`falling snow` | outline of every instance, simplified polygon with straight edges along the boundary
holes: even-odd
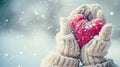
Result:
[[[26,12],[23,11],[20,13],[24,14]]]
[[[20,20],[22,20],[21,16],[19,19]]]
[[[48,30],[52,28],[52,26],[48,26],[47,28]]]
[[[112,11],[111,10],[110,15],[114,15],[114,12]]]
[[[56,29],[56,31],[59,31],[59,29]]]
[[[43,13],[41,16],[42,19],[45,19],[45,15]]]
[[[21,67],[21,65],[18,65],[18,67]]]
[[[23,54],[23,52],[21,51],[18,53]]]
[[[5,53],[6,58],[8,55],[8,53]]]
[[[50,29],[49,25],[47,29],[49,30]]]
[[[7,22],[8,22],[8,19],[4,20]]]
[[[39,15],[38,14],[37,10],[34,10],[35,15]]]
[[[2,0],[2,2],[0,2],[0,44],[0,63],[0,67],[39,67],[40,64],[43,59],[47,54],[49,51],[54,50],[56,46],[55,39],[54,40],[55,35],[59,30],[59,18],[60,16],[65,17],[69,15],[69,14],[73,9],[81,4],[87,3],[91,3],[90,2],[89,0],[83,0],[86,2],[82,2],[81,0],[76,1],[54,0],[29,0],[29,2],[25,0],[11,0],[13,1],[6,0]],[[104,10],[106,14],[108,20],[107,21],[111,23],[115,24],[115,30],[120,27],[119,21],[120,13],[120,7],[119,9],[120,3],[119,5],[120,0],[104,0],[106,1],[102,3],[100,2],[97,3],[103,6],[101,7],[106,10]],[[120,64],[120,60],[119,56],[120,56],[117,52],[119,50],[119,42],[120,40],[119,31],[116,31],[119,33],[117,34],[113,33],[113,35],[114,39],[112,40],[111,41],[113,45],[111,45],[110,51],[108,54],[108,55],[110,58],[114,58],[114,61],[118,64]],[[92,1],[95,3],[98,1]],[[105,3],[108,2],[109,2],[109,4]],[[114,37],[114,34],[115,34],[116,37]],[[109,8],[107,9],[104,8]],[[113,17],[115,18],[110,18]],[[51,32],[54,31],[56,32]],[[92,35],[91,38],[93,37]],[[29,63],[32,62],[34,63]]]

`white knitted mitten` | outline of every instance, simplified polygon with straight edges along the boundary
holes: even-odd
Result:
[[[112,27],[112,25],[111,24],[107,24],[105,25],[104,25],[101,31],[98,36],[95,36],[92,40],[88,41],[90,42],[88,43],[82,47],[81,52],[81,58],[83,65],[83,67],[112,67],[112,65],[114,65],[113,61],[111,60],[109,60],[103,57],[107,55],[108,49],[110,45],[110,38]]]
[[[79,46],[73,34],[72,33],[71,26],[69,21],[68,18],[63,17],[63,18],[60,19],[60,31],[56,36],[57,47],[57,51],[56,52],[58,53],[54,54],[48,54],[48,56],[44,60],[41,65],[41,67],[78,67],[79,62],[77,61],[79,60],[75,58],[81,53],[79,53],[80,51]]]
[[[79,51],[79,46],[73,34],[72,33],[71,26],[69,20],[66,18],[61,18],[60,27],[61,25],[60,31],[56,36],[57,48],[59,52],[60,53],[64,56],[72,57],[76,57],[80,54]]]

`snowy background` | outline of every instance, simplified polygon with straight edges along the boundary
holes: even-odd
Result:
[[[0,0],[0,67],[40,67],[41,60],[46,56],[49,51],[54,51],[56,46],[55,37],[56,34],[59,30],[59,18],[62,16],[68,16],[71,11],[77,7],[83,4],[92,4],[96,3],[100,5],[103,9],[105,13],[107,21],[107,23],[112,23],[114,26],[114,30],[112,36],[112,44],[109,50],[109,55],[108,53],[107,57],[114,59],[115,63],[118,63],[116,64],[120,65],[120,33],[120,0]]]

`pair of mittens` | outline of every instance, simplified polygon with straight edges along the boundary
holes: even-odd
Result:
[[[87,21],[90,21],[97,18],[98,19],[100,19],[104,21],[105,23],[105,20],[104,15],[102,9],[98,6],[100,5],[93,4],[91,5],[83,5],[74,10],[73,11],[68,17],[62,17],[60,20],[60,31],[57,33],[56,38],[57,47],[57,51],[54,52],[54,54],[48,54],[48,55],[44,60],[41,65],[41,67],[79,67],[79,62],[83,62],[82,63],[81,67],[114,67],[116,66],[112,60],[111,59],[107,59],[103,56],[106,56],[107,54],[110,43],[110,37],[112,30],[112,25],[110,24],[105,24],[102,28],[98,35],[96,35],[87,43],[83,46],[81,47],[78,46],[81,45],[77,42],[79,41],[77,40],[71,25],[71,19],[72,19],[74,15],[79,14],[81,14],[85,16],[86,19],[87,17]],[[81,58],[76,58],[79,57]],[[81,61],[78,60],[80,59]]]

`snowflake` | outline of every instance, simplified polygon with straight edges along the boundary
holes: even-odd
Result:
[[[18,67],[21,67],[21,65],[18,65]]]
[[[4,20],[7,22],[8,22],[8,19]]]
[[[24,11],[20,12],[23,14],[24,14]]]
[[[93,38],[93,36],[90,36],[90,38]]]
[[[48,25],[47,29],[49,30],[50,28]]]
[[[8,56],[8,53],[5,53],[5,56]]]
[[[35,9],[34,11],[35,15],[38,15],[38,13]]]
[[[23,54],[23,52],[21,51],[18,53]]]
[[[43,13],[41,16],[42,19],[45,19],[45,15]]]
[[[112,11],[111,10],[110,15],[114,15],[114,12]]]
[[[59,30],[60,29],[56,29],[57,33]]]
[[[22,18],[20,17],[18,21],[19,22],[21,22]]]
[[[22,20],[21,16],[19,19],[20,20]]]
[[[15,37],[17,38],[23,38],[23,36],[24,35],[20,34]]]
[[[47,27],[48,30],[52,28],[51,24],[50,26]]]

